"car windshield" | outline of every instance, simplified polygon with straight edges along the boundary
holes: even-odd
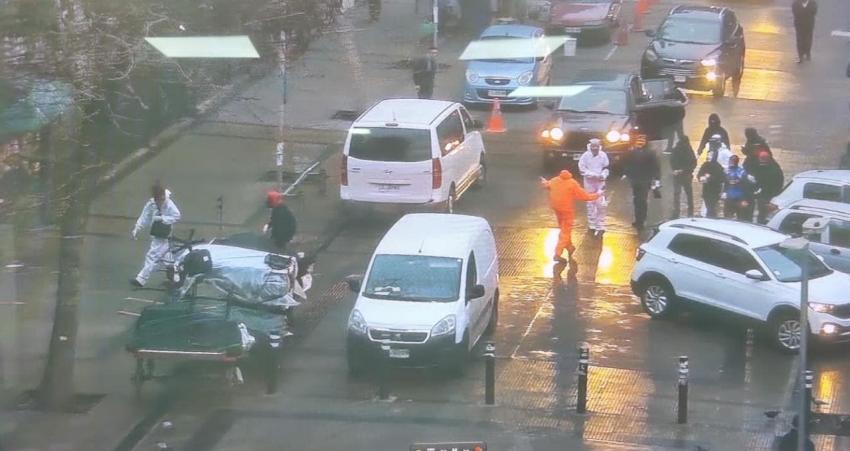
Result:
[[[525,58],[521,57],[515,58],[499,58],[475,60],[491,63],[525,64],[530,64],[534,63],[534,57],[529,57]],[[530,54],[532,50],[532,41],[530,38],[526,38],[515,36],[485,36],[480,38],[481,41],[510,40],[518,40],[523,39],[528,40],[529,50]]]
[[[802,260],[800,256],[796,255],[797,251],[781,247],[778,243],[774,245],[754,249],[755,252],[780,282],[797,282],[801,281],[801,266]],[[807,252],[806,256],[808,264],[810,279],[816,279],[831,274],[832,270],[822,263],[820,259],[810,252]]]
[[[432,156],[431,151],[431,136],[429,130],[373,127],[374,128],[352,128],[351,133],[351,141],[349,151],[349,156],[360,160],[390,162],[416,162],[430,160]]]
[[[462,260],[455,258],[426,256],[392,255],[377,255],[374,260],[363,294],[369,298],[401,301],[450,302],[458,299],[459,294]]]
[[[607,114],[624,115],[628,114],[628,106],[626,94],[623,90],[595,88],[592,87],[575,95],[562,98],[558,107],[559,111],[588,113]]]
[[[719,21],[703,20],[679,18],[670,18],[663,23],[658,32],[658,37],[663,40],[682,43],[705,44],[715,44],[721,42],[721,25]]]

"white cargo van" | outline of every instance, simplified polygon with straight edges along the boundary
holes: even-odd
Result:
[[[348,278],[349,287],[359,295],[349,318],[347,330],[347,354],[349,370],[355,374],[378,363],[390,363],[402,366],[438,366],[458,370],[464,366],[470,351],[481,337],[496,327],[498,316],[499,283],[497,250],[491,227],[485,219],[471,216],[428,213],[405,215],[387,232],[375,250],[364,278]]]
[[[485,183],[486,177],[485,147],[479,131],[481,124],[473,119],[461,104],[447,101],[420,99],[388,99],[375,104],[360,116],[351,127],[344,145],[341,170],[340,197],[347,206],[390,204],[425,207],[433,211],[453,212],[455,203],[472,185]]]

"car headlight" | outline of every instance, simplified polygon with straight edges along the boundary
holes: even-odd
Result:
[[[650,49],[648,49],[644,54],[644,58],[649,62],[654,62],[658,60],[658,57],[657,53]]]
[[[444,335],[455,332],[456,322],[455,315],[449,315],[436,323],[431,330],[431,336],[437,336]]]
[[[717,60],[714,58],[709,57],[709,58],[702,59],[701,62],[702,66],[709,67],[713,67],[717,65]]]
[[[534,75],[532,71],[528,71],[520,75],[517,80],[520,85],[528,85],[531,81]]]
[[[620,141],[623,142],[628,142],[630,141],[630,137],[629,133],[623,132],[625,133],[621,133],[620,137]]]
[[[354,309],[351,314],[348,323],[348,329],[353,332],[359,335],[367,335],[368,327],[366,322],[362,315],[358,310]]]
[[[477,73],[470,70],[466,70],[466,74],[465,75],[468,82],[473,83],[479,80],[479,76]]]
[[[549,132],[549,134],[550,138],[556,141],[560,141],[564,136],[564,131],[557,127],[553,127]]]
[[[809,302],[809,308],[814,311],[820,313],[825,313],[829,314],[833,312],[835,306],[831,304],[826,304],[814,302]]]
[[[612,130],[608,132],[606,136],[606,140],[612,143],[616,142],[620,140],[622,135],[619,131],[615,130]]]

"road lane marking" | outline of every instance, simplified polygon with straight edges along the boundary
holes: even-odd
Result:
[[[148,299],[132,297],[126,297],[125,300],[141,302],[148,303],[161,303],[158,301]]]
[[[547,304],[546,302],[542,302],[535,315],[529,324],[524,332],[515,348],[511,354],[511,359],[515,359],[518,351],[524,342],[526,338],[530,333],[536,321],[541,314],[544,308]],[[552,295],[552,291],[550,288],[546,295],[546,300]]]
[[[23,305],[26,303],[19,301],[0,301],[0,305]]]
[[[604,61],[608,61],[616,52],[619,47],[619,46],[614,45],[616,46],[612,46],[611,50],[608,53],[604,58]]]
[[[142,315],[139,313],[132,312],[121,310],[120,310],[116,312],[117,314],[122,315],[134,317],[139,317]]]

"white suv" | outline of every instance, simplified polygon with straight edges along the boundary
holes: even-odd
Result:
[[[799,309],[801,270],[794,252],[779,245],[790,237],[759,225],[716,219],[693,218],[670,221],[661,225],[653,238],[639,247],[636,264],[631,277],[632,290],[640,299],[644,309],[653,319],[667,316],[680,302],[692,302],[705,305],[748,318],[764,325],[769,337],[781,351],[794,352],[799,348],[800,334]],[[826,341],[850,341],[850,297],[846,293],[850,284],[850,276],[832,270],[811,253],[808,260],[810,271],[809,295],[810,301],[809,329],[815,336]]]
[[[802,199],[809,199],[835,202],[850,203],[850,170],[812,170],[799,173],[786,185],[782,192],[772,199],[770,207],[773,211],[779,210],[787,207],[792,203]]]
[[[378,103],[366,111],[352,124],[343,148],[340,196],[345,205],[351,206],[356,204],[373,206],[384,204],[415,206],[452,213],[457,200],[473,185],[482,185],[486,179],[485,149],[480,131],[481,124],[473,119],[461,104],[447,101],[418,99],[388,99]]]
[[[803,199],[792,204],[776,213],[766,225],[772,229],[794,236],[803,236],[803,222],[813,218],[822,220],[823,230],[806,236],[810,243],[811,250],[823,259],[831,268],[850,274],[850,204],[815,200]]]

